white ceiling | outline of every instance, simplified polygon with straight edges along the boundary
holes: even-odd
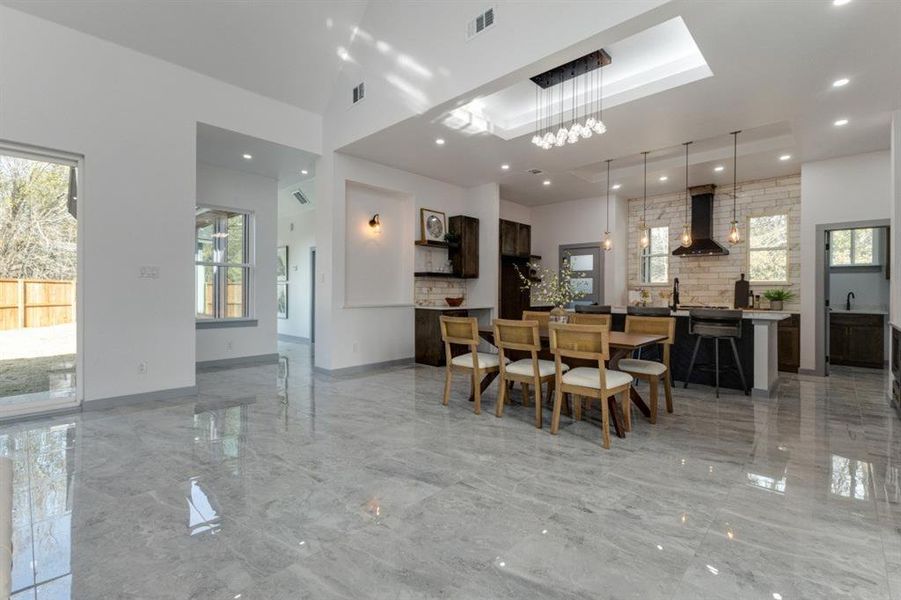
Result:
[[[367,0],[248,1],[94,0],[0,0],[5,5],[173,63],[246,89],[321,114],[326,106],[342,63],[337,48],[349,45],[353,30],[363,16]]]
[[[741,129],[739,179],[746,179],[798,172],[803,162],[884,149],[889,147],[890,111],[901,106],[901,3],[858,0],[836,7],[831,0],[800,2],[673,1],[599,35],[599,47],[607,47],[680,16],[714,75],[627,102],[604,111],[608,133],[561,148],[541,150],[530,143],[531,132],[509,140],[490,134],[451,130],[444,124],[451,111],[476,99],[486,98],[509,87],[491,85],[341,148],[350,154],[459,185],[472,186],[499,180],[503,197],[529,206],[604,195],[605,187],[602,171],[604,158],[615,158],[613,179],[623,185],[619,193],[631,197],[641,194],[640,152],[652,149],[649,168],[649,193],[668,193],[684,187],[683,141],[693,140],[691,183],[731,182],[731,130]],[[842,76],[852,80],[846,87],[832,88],[832,82]],[[544,69],[517,72],[521,82]],[[582,54],[560,52],[559,64]],[[832,123],[839,118],[849,118],[849,125],[837,129]],[[545,172],[537,177],[526,172],[533,167]],[[712,172],[716,164],[726,165],[722,173]],[[447,140],[442,147],[433,142],[438,136]],[[779,161],[782,154],[792,155],[791,160]],[[670,178],[663,184],[657,179],[664,174]],[[540,185],[545,178],[553,180],[550,186]],[[509,172],[499,169],[505,163],[511,165]]]

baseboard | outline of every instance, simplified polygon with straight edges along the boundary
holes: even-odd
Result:
[[[277,340],[282,341],[303,344],[310,344],[310,339],[306,337],[295,336],[286,334],[277,334]]]
[[[798,375],[812,376],[819,377],[825,377],[824,373],[818,372],[817,369],[798,368]]]
[[[751,396],[755,398],[771,398],[776,396],[777,389],[777,385],[775,385],[771,390],[767,390],[759,388],[752,388],[751,392]]]
[[[105,398],[83,402],[81,408],[84,411],[102,410],[115,407],[183,398],[193,400],[197,393],[197,386],[191,386],[161,390]]]
[[[342,368],[338,369],[325,369],[314,365],[314,372],[331,376],[346,376],[362,374],[388,369],[400,366],[414,366],[414,357],[407,358]]]
[[[278,362],[279,353],[265,354],[250,356],[221,359],[202,361],[195,362],[197,370],[212,368],[217,368],[241,366],[248,366],[273,363]]]
[[[50,417],[61,416],[78,413],[82,411],[82,406],[77,404],[72,404],[71,406],[55,407],[23,414],[11,414],[0,416],[0,424],[15,422],[22,422]]]

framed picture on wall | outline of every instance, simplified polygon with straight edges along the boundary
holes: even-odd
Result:
[[[447,229],[446,216],[444,212],[423,208],[421,210],[421,241],[425,242],[432,241],[443,242]]]
[[[277,283],[277,318],[282,319],[288,319],[288,287],[286,283]]]
[[[288,246],[279,246],[277,249],[277,282],[287,282],[288,278]]]

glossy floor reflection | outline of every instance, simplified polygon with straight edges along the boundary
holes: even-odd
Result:
[[[15,600],[123,598],[557,598],[726,599],[901,598],[901,483],[898,476],[901,421],[885,401],[883,373],[846,369],[825,380],[786,378],[776,399],[762,400],[726,393],[718,401],[708,389],[676,389],[676,415],[661,414],[656,427],[637,416],[634,433],[603,451],[597,426],[565,419],[558,437],[532,427],[533,409],[512,405],[501,420],[493,417],[494,385],[486,395],[482,416],[473,415],[461,377],[448,408],[440,405],[443,371],[427,367],[403,368],[341,379],[312,374],[308,347],[282,343],[283,360],[277,365],[209,371],[198,375],[199,397],[150,407],[134,407],[0,426],[0,452],[14,458]]]

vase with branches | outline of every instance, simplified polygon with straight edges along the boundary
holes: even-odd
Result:
[[[552,304],[551,317],[554,321],[563,322],[567,320],[565,306],[583,297],[586,293],[573,284],[573,272],[569,264],[569,260],[564,260],[561,269],[557,271],[539,264],[528,263],[529,275],[525,275],[517,266],[516,271],[523,285],[521,289],[531,291],[533,303]]]

